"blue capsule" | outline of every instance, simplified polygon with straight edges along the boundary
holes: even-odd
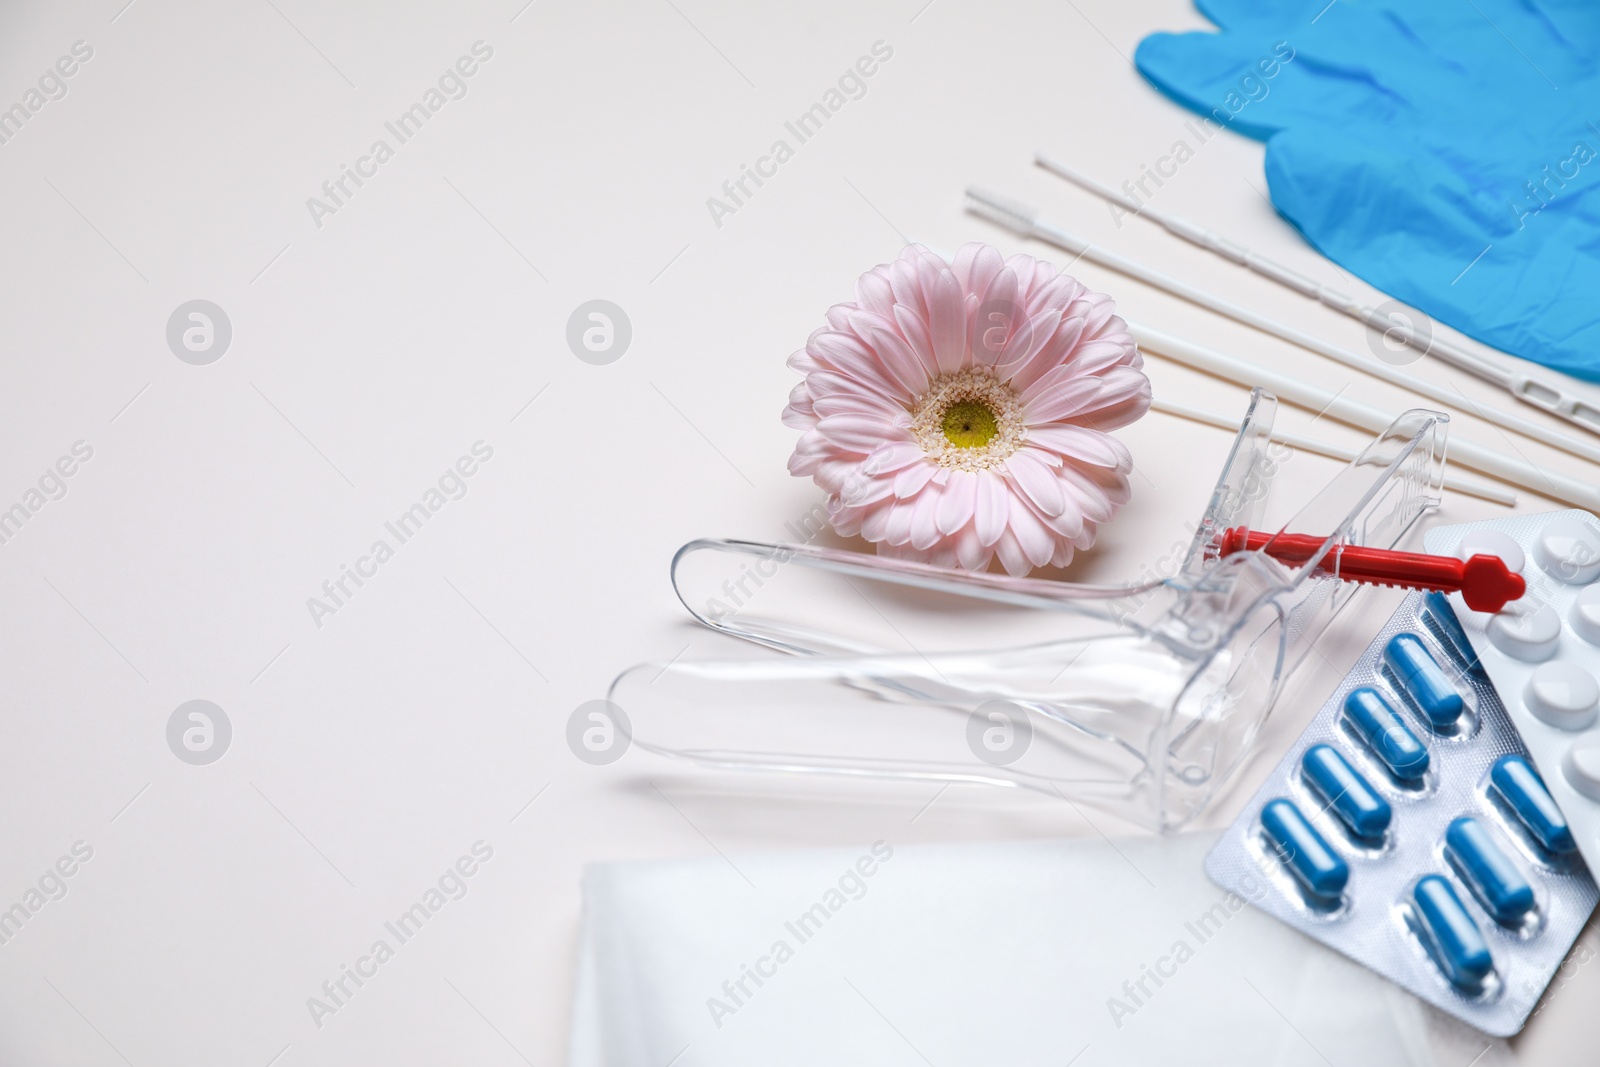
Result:
[[[1392,808],[1343,757],[1338,751],[1326,744],[1316,744],[1307,749],[1302,758],[1302,771],[1306,780],[1357,838],[1380,839],[1389,827],[1392,815]]]
[[[1472,887],[1487,911],[1500,923],[1515,927],[1534,906],[1535,898],[1531,884],[1493,840],[1480,822],[1472,817],[1459,817],[1451,822],[1444,837],[1447,853]]]
[[[1413,899],[1433,947],[1436,959],[1448,978],[1459,987],[1472,991],[1478,990],[1493,969],[1493,960],[1484,936],[1446,879],[1435,873],[1420,878],[1413,891]]]
[[[1383,660],[1418,707],[1436,728],[1448,727],[1459,719],[1465,707],[1464,701],[1417,635],[1408,631],[1393,636],[1384,647]]]
[[[1345,699],[1345,714],[1362,738],[1397,779],[1408,782],[1419,781],[1426,773],[1430,762],[1428,751],[1402,721],[1380,692],[1370,687],[1362,687],[1352,691]]]
[[[1453,610],[1446,595],[1438,591],[1431,591],[1424,594],[1425,611],[1456,657],[1466,668],[1481,676],[1484,671],[1476,652]]]
[[[1260,816],[1262,827],[1274,845],[1279,856],[1312,895],[1327,900],[1338,899],[1349,880],[1349,866],[1332,849],[1289,799],[1277,798],[1264,804]]]
[[[1525,757],[1513,754],[1503,757],[1494,764],[1490,776],[1491,785],[1525,827],[1547,850],[1558,855],[1572,853],[1577,847],[1566,819]]]

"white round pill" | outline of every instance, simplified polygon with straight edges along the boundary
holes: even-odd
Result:
[[[1491,618],[1487,626],[1487,634],[1492,644],[1506,655],[1524,662],[1542,662],[1554,656],[1559,646],[1562,619],[1549,605],[1523,605],[1515,603]]]
[[[1585,729],[1595,722],[1600,705],[1600,685],[1588,671],[1571,663],[1557,662],[1540,665],[1533,673],[1524,690],[1524,701],[1531,712],[1545,724],[1564,730],[1577,731]]]
[[[1592,800],[1600,802],[1600,739],[1590,739],[1576,742],[1567,750],[1562,762],[1563,774],[1567,781],[1576,791]]]
[[[1600,585],[1591,585],[1580,592],[1569,609],[1568,623],[1579,636],[1591,644],[1600,645]]]
[[[1456,557],[1464,561],[1475,555],[1488,555],[1500,558],[1509,570],[1518,573],[1522,572],[1526,564],[1525,553],[1516,540],[1502,531],[1484,529],[1471,531],[1463,536],[1456,549]]]
[[[1533,553],[1540,566],[1552,577],[1561,582],[1572,585],[1587,585],[1600,577],[1600,533],[1592,524],[1577,516],[1564,514],[1551,519],[1540,532],[1534,542]]]

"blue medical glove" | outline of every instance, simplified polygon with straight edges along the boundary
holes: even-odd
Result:
[[[1155,34],[1142,41],[1135,58],[1140,71],[1166,95],[1222,126],[1267,142],[1265,169],[1273,203],[1317,249],[1374,286],[1492,346],[1578,376],[1600,381],[1600,26],[1600,4],[1585,0],[1204,0],[1197,7],[1222,29],[1219,33]]]

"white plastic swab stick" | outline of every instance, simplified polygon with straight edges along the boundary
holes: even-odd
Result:
[[[1176,402],[1153,398],[1151,404],[1152,410],[1236,433],[1240,426],[1238,420]],[[1271,433],[1271,439],[1295,449],[1346,462],[1352,461],[1358,457],[1358,450],[1316,440],[1298,434],[1280,431],[1274,428]],[[1513,493],[1488,484],[1458,477],[1447,470],[1444,476],[1444,484],[1447,489],[1508,506],[1515,506],[1518,497]]]
[[[1407,374],[1374,359],[1344,350],[1306,333],[1093,244],[1039,218],[1032,208],[980,190],[968,189],[971,210],[1022,235],[1037,238],[1086,259],[1166,291],[1185,300],[1444,405],[1466,410],[1483,420],[1600,464],[1600,443],[1571,437],[1511,413],[1475,403],[1459,392]]]
[[[1396,416],[1291,376],[1147,327],[1130,324],[1130,330],[1141,348],[1245,387],[1263,387],[1283,400],[1375,434],[1383,432]],[[1545,497],[1592,510],[1600,509],[1600,487],[1535,467],[1532,463],[1508,457],[1478,445],[1451,437],[1447,454],[1458,464]]]
[[[1594,433],[1600,433],[1600,406],[1569,392],[1550,379],[1540,379],[1520,369],[1510,370],[1430,332],[1421,335],[1408,324],[1385,316],[1379,310],[1305,276],[1211,230],[1136,201],[1041,153],[1034,158],[1039,166],[1134,214],[1151,220],[1177,236],[1345,314],[1423,354],[1430,355],[1506,390],[1515,398]]]

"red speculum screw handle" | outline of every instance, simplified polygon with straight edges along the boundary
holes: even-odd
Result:
[[[1318,569],[1341,579],[1373,584],[1461,593],[1469,609],[1482,612],[1497,612],[1526,593],[1526,582],[1521,575],[1511,571],[1499,557],[1485,554],[1475,555],[1464,561],[1456,558],[1350,545],[1336,546],[1321,562]],[[1261,551],[1285,564],[1303,564],[1315,554],[1326,538],[1313,535],[1287,533],[1271,534],[1239,527],[1224,531],[1219,543],[1220,554],[1226,556],[1241,551]]]

